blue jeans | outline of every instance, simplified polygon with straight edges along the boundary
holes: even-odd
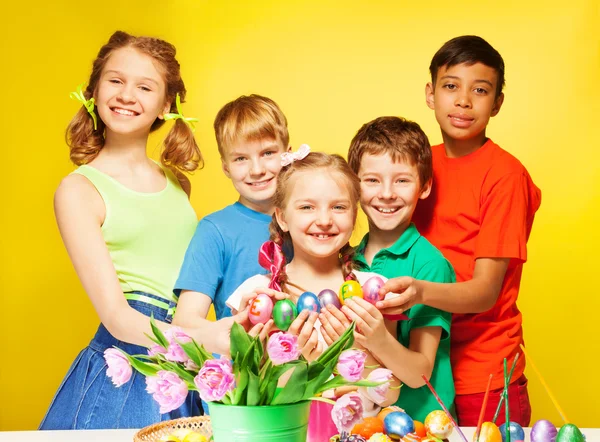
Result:
[[[161,414],[158,405],[146,390],[145,377],[134,370],[131,380],[119,388],[115,387],[105,373],[107,366],[103,356],[105,350],[115,346],[130,354],[147,354],[147,348],[119,341],[101,324],[88,347],[81,351],[63,380],[39,428],[40,430],[141,428],[161,421],[183,417],[202,415],[202,410],[197,392],[190,392],[184,404],[179,408],[169,413]],[[157,321],[171,322],[167,310],[144,302],[127,300],[131,307],[149,317],[152,313]],[[156,299],[163,300],[148,293],[138,293]]]

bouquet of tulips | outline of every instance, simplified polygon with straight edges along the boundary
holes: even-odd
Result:
[[[241,325],[234,323],[230,335],[230,357],[215,358],[177,327],[173,327],[163,333],[151,319],[154,346],[150,347],[147,354],[130,355],[119,349],[112,348],[105,351],[105,357],[108,367],[107,374],[116,386],[121,386],[129,380],[134,369],[146,376],[147,390],[159,404],[161,414],[177,408],[183,404],[189,390],[198,391],[202,399],[207,402],[215,401],[227,405],[245,405],[250,406],[291,404],[307,400],[330,400],[320,397],[324,391],[350,385],[366,388],[373,394],[384,395],[389,387],[391,372],[382,377],[381,373],[372,380],[362,380],[365,358],[363,351],[350,348],[354,344],[354,322],[340,338],[323,352],[318,359],[310,363],[302,356],[297,344],[297,336],[283,332],[274,333],[264,342],[258,337],[249,336]],[[349,428],[362,419],[362,406],[357,393],[349,393],[338,400],[331,415],[340,430]],[[278,389],[278,381],[282,374],[292,370],[291,375],[285,385]]]

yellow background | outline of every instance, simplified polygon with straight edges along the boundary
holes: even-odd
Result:
[[[308,142],[313,149],[344,153],[359,125],[381,115],[401,115],[420,123],[434,144],[440,142],[439,129],[423,98],[431,56],[446,40],[461,34],[480,34],[501,52],[507,64],[506,102],[499,115],[491,121],[488,135],[521,160],[543,192],[543,203],[535,221],[519,302],[524,315],[527,347],[570,420],[582,427],[600,427],[598,367],[600,350],[595,323],[598,317],[597,252],[600,247],[600,140],[597,132],[600,68],[599,12],[597,0],[448,2],[444,1],[264,1],[242,2],[106,0],[102,1],[10,2],[3,7],[0,31],[2,50],[0,124],[1,141],[0,292],[0,430],[35,429],[71,362],[92,336],[99,320],[78,281],[64,248],[53,218],[52,195],[62,177],[73,170],[63,138],[64,129],[78,107],[67,95],[88,78],[94,55],[115,29],[162,37],[176,45],[189,93],[185,113],[201,118],[196,135],[207,160],[205,169],[194,174],[192,202],[199,218],[236,200],[234,190],[222,173],[212,130],[212,120],[221,105],[242,94],[259,93],[276,99],[289,119],[292,145]],[[546,417],[559,425],[561,420],[531,369],[527,370],[535,420]],[[159,137],[152,137],[148,152],[157,157]],[[367,223],[361,218],[357,234],[363,234]]]

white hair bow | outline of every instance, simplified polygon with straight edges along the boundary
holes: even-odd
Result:
[[[281,163],[282,167],[287,166],[291,164],[295,161],[304,159],[310,152],[310,147],[306,144],[302,144],[296,152],[286,152],[281,155]]]

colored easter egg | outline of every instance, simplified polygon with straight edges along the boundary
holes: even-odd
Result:
[[[508,424],[510,435],[510,440],[513,441],[524,440],[525,436],[523,428],[519,424],[515,422],[509,422],[509,426]],[[503,442],[506,440],[506,424],[499,425],[499,428]]]
[[[377,417],[381,420],[383,421],[388,414],[395,411],[404,412],[405,410],[397,406],[389,406],[384,408],[378,413]]]
[[[374,305],[379,301],[384,299],[384,296],[379,296],[379,290],[384,284],[383,279],[378,276],[373,276],[364,283],[362,287],[363,294],[363,298],[370,303]]]
[[[394,411],[386,416],[384,420],[384,427],[385,433],[389,435],[392,438],[403,438],[406,434],[414,432],[414,423],[412,419],[408,414],[404,412]]]
[[[494,423],[490,422],[484,422],[482,425],[479,438],[479,442],[502,442],[502,436],[498,427]]]
[[[258,294],[252,301],[248,313],[248,319],[252,324],[265,323],[270,319],[273,309],[273,301],[268,295],[264,294]]]
[[[357,281],[353,280],[345,281],[340,288],[339,294],[339,298],[342,305],[344,304],[345,300],[350,298],[354,296],[363,297],[362,289],[360,285]]]
[[[558,432],[555,426],[549,420],[541,419],[536,422],[533,426],[530,432],[531,442],[555,442],[556,437]]]
[[[341,308],[341,304],[339,300],[338,295],[332,290],[328,289],[324,289],[319,293],[318,297],[321,308],[325,308],[329,304],[333,304],[337,309]]]
[[[556,438],[556,442],[585,442],[585,438],[578,427],[573,424],[564,424],[560,429],[557,434]]]
[[[375,433],[382,433],[384,430],[384,425],[382,420],[377,417],[365,417],[361,422],[355,425],[350,433],[360,435],[368,439]]]
[[[273,308],[273,319],[275,324],[279,329],[286,332],[297,315],[296,308],[292,301],[288,299],[284,299],[276,302]]]
[[[427,433],[425,429],[424,424],[419,421],[414,420],[415,430],[415,434],[417,434],[420,438],[426,437]]]
[[[343,440],[346,442],[367,442],[367,440],[362,436],[354,434],[352,434],[345,439]]]
[[[390,437],[382,433],[377,433],[375,434],[369,438],[368,442],[392,442],[392,439],[388,438]]]
[[[421,442],[422,440],[422,438],[415,433],[413,432],[414,433],[409,433],[400,439],[401,442]]]
[[[425,420],[424,424],[426,431],[432,435],[441,439],[447,439],[452,432],[453,428],[453,423],[443,410],[434,410],[428,414]]]
[[[318,297],[314,293],[310,292],[304,292],[298,299],[296,304],[297,314],[304,310],[309,310],[309,312],[320,312],[320,305]]]

